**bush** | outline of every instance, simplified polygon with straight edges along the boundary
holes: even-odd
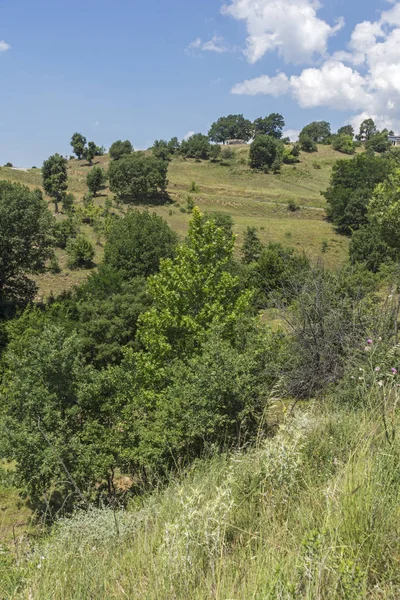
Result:
[[[285,164],[295,164],[299,162],[299,158],[298,157],[299,153],[298,149],[293,146],[293,148],[288,147],[284,147],[283,152],[282,162]]]
[[[350,259],[353,264],[358,263],[365,264],[366,268],[374,273],[378,272],[382,264],[396,261],[397,257],[397,250],[389,246],[382,238],[379,230],[373,224],[368,224],[355,231],[352,236],[349,251]]]
[[[86,179],[88,189],[90,193],[96,196],[98,191],[100,191],[105,184],[107,179],[106,172],[102,168],[98,166],[94,166],[89,172]]]
[[[233,149],[225,146],[221,150],[221,158],[224,160],[229,160],[234,158],[235,157],[235,153]]]
[[[308,135],[306,134],[301,134],[299,138],[299,142],[301,150],[302,150],[309,153],[315,152],[318,150],[316,142]]]
[[[213,144],[215,145],[211,145],[210,154],[210,158],[212,161],[213,162],[217,162],[221,155],[221,146],[218,144]]]
[[[104,252],[104,263],[108,265],[121,273],[123,277],[128,279],[138,276],[147,277],[157,272],[159,268],[160,260],[174,255],[178,237],[161,217],[146,211],[130,210],[124,218],[114,221],[108,234]]]
[[[6,167],[12,168],[13,166],[14,165],[10,162],[8,162],[5,164],[5,168]]]
[[[207,160],[211,157],[211,149],[212,147],[207,136],[199,133],[193,135],[187,140],[183,140],[181,144],[180,149],[181,154],[187,158],[191,158]]]
[[[70,238],[67,243],[66,249],[68,256],[68,266],[71,268],[83,268],[87,269],[93,267],[93,260],[95,253],[94,247],[89,240],[82,235],[79,235],[75,238]]]
[[[65,249],[68,241],[70,238],[74,238],[78,233],[78,227],[74,219],[69,218],[67,219],[59,220],[55,222],[53,230],[53,234],[55,239],[55,246],[62,249]]]
[[[346,154],[354,154],[355,150],[355,145],[351,135],[339,134],[332,137],[332,145],[333,149]]]
[[[119,201],[129,202],[142,201],[165,201],[165,193],[168,181],[167,180],[168,163],[164,160],[158,159],[153,156],[146,156],[142,154],[136,153],[128,156],[124,156],[118,160],[111,162],[109,169],[109,180],[110,190],[115,194]]]
[[[133,151],[133,146],[129,140],[122,141],[118,140],[112,144],[109,150],[109,155],[112,160],[119,160],[122,156],[131,154]]]
[[[267,173],[271,169],[278,169],[282,161],[283,149],[283,144],[279,141],[272,137],[264,135],[258,135],[252,143],[250,147],[250,168],[261,170]]]
[[[388,138],[387,130],[379,132],[374,135],[367,140],[365,145],[366,149],[374,152],[381,153],[388,151],[391,147],[391,143]]]
[[[376,185],[385,180],[388,175],[395,167],[395,159],[390,156],[376,156],[368,152],[355,156],[352,160],[344,159],[338,161],[334,164],[328,189],[323,194],[327,201],[328,205],[327,213],[329,217],[341,233],[350,234],[355,230],[367,223],[367,207]]]
[[[296,212],[300,210],[300,206],[295,203],[297,202],[293,201],[289,201],[287,205],[288,210],[292,212]]]

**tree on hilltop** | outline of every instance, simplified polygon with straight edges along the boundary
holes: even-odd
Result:
[[[282,139],[282,131],[285,126],[285,122],[282,115],[278,113],[272,113],[264,118],[259,118],[254,121],[254,136],[261,135],[268,135],[277,139]]]
[[[64,196],[68,186],[67,181],[67,161],[60,155],[57,153],[48,158],[43,164],[42,170],[43,186],[46,194],[52,198],[55,206],[55,213],[59,213],[59,202],[61,202]]]
[[[82,134],[78,133],[74,133],[71,139],[71,143],[70,143],[73,149],[74,154],[76,155],[78,160],[82,159],[83,158],[87,139]]]
[[[208,134],[209,138],[216,143],[224,143],[229,139],[241,139],[246,142],[249,141],[253,134],[253,124],[241,114],[236,115],[229,115],[225,117],[222,117],[212,124]]]

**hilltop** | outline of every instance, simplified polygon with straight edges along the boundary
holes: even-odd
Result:
[[[248,166],[249,146],[238,146],[233,149],[234,155],[232,159],[216,162],[177,158],[173,158],[169,166],[168,177],[169,181],[168,190],[172,203],[168,205],[148,207],[153,211],[162,216],[181,237],[186,234],[190,213],[186,208],[189,195],[202,212],[220,211],[230,214],[234,220],[234,230],[238,237],[237,244],[241,244],[243,232],[248,225],[257,227],[262,242],[280,242],[299,251],[304,251],[313,259],[323,256],[325,264],[332,269],[345,261],[348,247],[348,239],[337,234],[325,217],[326,202],[321,193],[327,188],[334,162],[348,157],[326,145],[319,145],[316,153],[301,153],[300,162],[294,165],[283,165],[280,174],[265,174],[252,172]],[[61,270],[59,274],[46,274],[38,277],[39,297],[47,297],[51,291],[56,294],[87,278],[88,270],[71,270],[67,268],[65,251],[57,250]],[[86,176],[90,168],[86,160],[70,159],[68,163],[68,188],[74,195],[78,203],[82,202],[83,195],[87,192]],[[17,170],[6,167],[0,167],[0,179],[23,183],[31,188],[42,187],[41,169]],[[80,226],[83,232],[96,246],[95,265],[101,261],[103,241],[88,224]],[[113,196],[107,186],[96,199],[96,204],[103,205],[108,197],[112,200]],[[107,169],[110,161],[109,155],[95,157],[94,164]],[[293,211],[288,210],[288,203],[294,204],[301,209]],[[115,209],[122,213],[128,209],[126,205]]]

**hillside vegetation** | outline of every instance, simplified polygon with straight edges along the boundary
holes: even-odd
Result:
[[[303,128],[297,145],[282,137],[284,118],[276,112],[252,123],[240,115],[229,115],[212,124],[208,137],[200,132],[185,140],[156,140],[149,152],[134,151],[130,140],[113,142],[108,153],[78,132],[70,140],[76,159],[68,161],[56,152],[37,169],[26,172],[2,168],[0,178],[0,291],[0,600],[176,599],[255,600],[375,600],[400,598],[399,492],[400,308],[400,152],[370,119],[362,123],[355,142],[351,125],[332,134],[327,121],[313,122]],[[220,149],[220,141],[253,138],[250,146]]]
[[[256,226],[263,243],[280,242],[299,251],[305,251],[312,259],[322,256],[328,267],[335,267],[344,263],[348,248],[348,239],[338,235],[325,217],[326,200],[320,195],[328,186],[333,164],[346,156],[326,145],[319,145],[316,153],[301,153],[300,162],[294,165],[283,165],[280,174],[264,174],[251,171],[248,166],[249,147],[234,147],[234,158],[219,162],[199,161],[193,159],[173,158],[168,169],[168,192],[174,204],[161,206],[151,205],[150,209],[164,218],[182,238],[186,233],[191,212],[181,212],[187,205],[187,199],[189,195],[203,212],[220,211],[231,215],[234,220],[234,230],[238,237],[238,247],[241,243],[246,226]],[[48,273],[38,277],[39,297],[46,298],[52,291],[55,295],[87,278],[87,270],[68,270],[65,252],[60,249],[57,253],[61,269],[59,274]],[[90,167],[85,159],[81,160],[68,160],[68,190],[73,193],[79,203],[87,191],[86,177]],[[41,169],[22,171],[0,167],[0,178],[28,185],[31,189],[42,186]],[[101,261],[103,238],[99,238],[90,226],[82,225],[83,233],[96,245],[95,265]],[[105,199],[114,197],[106,186],[96,200],[97,205],[104,206]],[[107,169],[110,162],[109,155],[95,157],[94,164]],[[287,209],[290,202],[302,208],[293,212]],[[322,254],[322,245],[326,241],[327,249]],[[192,182],[196,183],[195,192],[191,191]],[[123,204],[118,210],[127,210]]]

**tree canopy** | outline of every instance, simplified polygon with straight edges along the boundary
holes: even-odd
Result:
[[[33,299],[36,289],[36,284],[27,276],[43,272],[45,265],[45,261],[52,255],[52,218],[42,194],[39,190],[32,191],[27,187],[17,184],[1,181],[0,186],[0,313],[4,311],[7,303],[23,304]]]
[[[79,133],[74,133],[71,139],[71,145],[74,153],[77,157],[79,160],[83,158],[86,144],[86,137]]]
[[[48,158],[43,164],[42,170],[43,186],[46,193],[53,199],[55,206],[55,212],[59,213],[59,202],[62,201],[68,186],[67,179],[67,161],[60,155],[57,153]]]
[[[129,140],[121,141],[123,140],[118,140],[112,144],[109,150],[109,154],[112,160],[119,160],[122,156],[133,153],[133,146]]]
[[[207,136],[199,133],[193,135],[186,140],[183,140],[180,146],[180,153],[187,158],[191,158],[207,160],[210,158],[211,150],[211,145]]]
[[[152,214],[147,211],[129,210],[126,216],[113,222],[107,236],[104,259],[105,264],[119,271],[127,279],[139,276],[147,277],[157,272],[162,258],[173,257],[177,242],[177,236],[163,219],[154,213]]]
[[[211,125],[208,135],[211,140],[216,143],[224,143],[229,139],[241,139],[245,141],[249,141],[253,134],[253,127],[251,121],[245,119],[242,114],[238,114],[221,117]]]
[[[122,156],[119,160],[112,161],[109,168],[109,180],[110,190],[116,195],[118,199],[127,202],[134,202],[139,200],[150,201],[155,201],[161,198],[165,193],[167,185],[167,175],[168,165],[165,161],[152,156],[147,156],[141,153],[135,153],[126,156]]]
[[[282,139],[282,133],[284,126],[285,128],[285,123],[284,119],[282,115],[278,113],[273,113],[263,118],[259,118],[254,121],[254,135],[256,136],[262,134],[271,136],[277,139]]]
[[[314,121],[304,127],[300,133],[299,138],[300,143],[302,143],[302,139],[307,136],[316,144],[329,144],[331,140],[331,130],[330,123],[323,121]]]
[[[278,170],[282,162],[283,150],[283,145],[279,140],[267,135],[260,134],[255,138],[250,147],[250,164],[251,168],[264,170],[264,172],[268,172],[271,169]]]

